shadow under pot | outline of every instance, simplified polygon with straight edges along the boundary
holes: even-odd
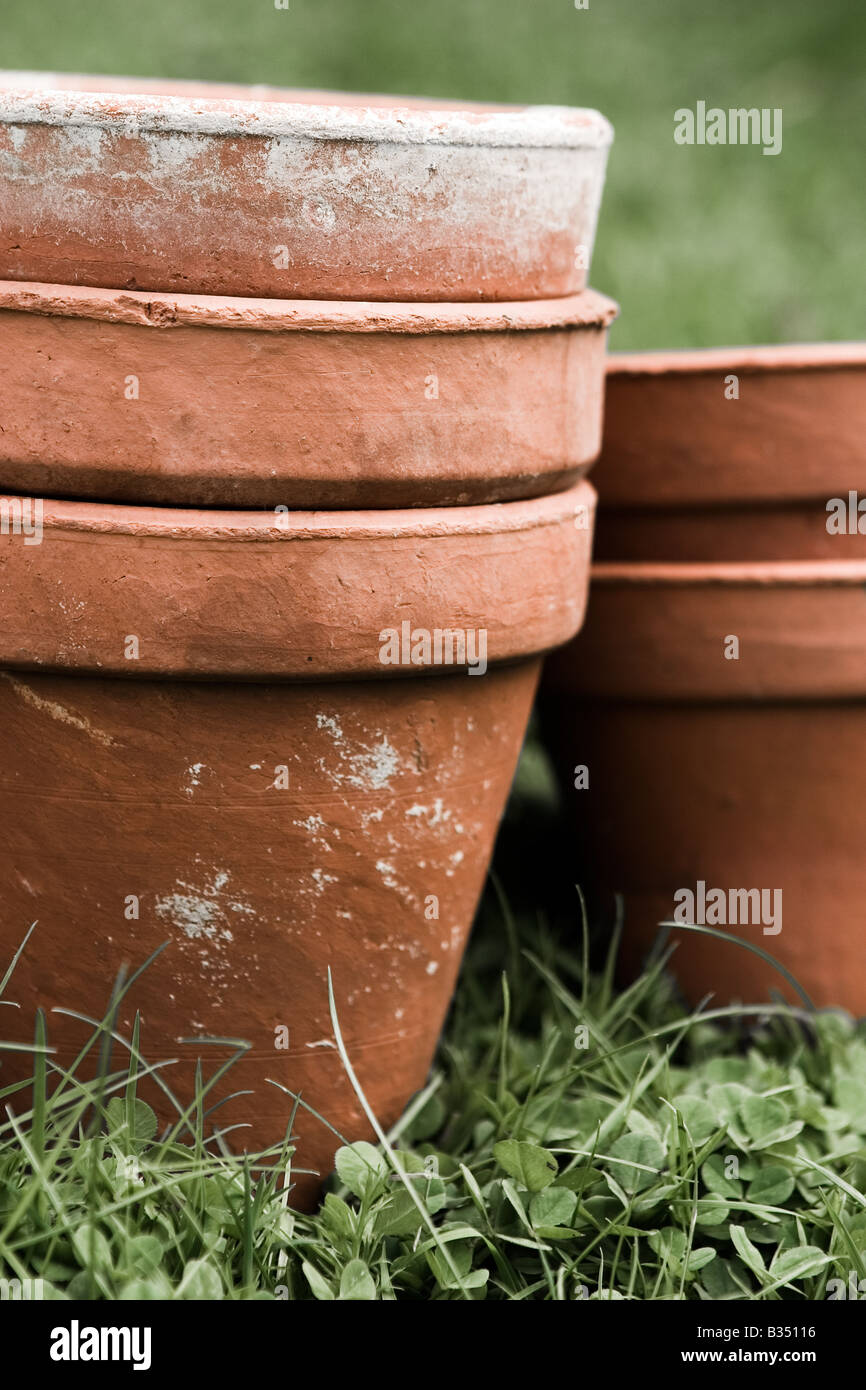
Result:
[[[613,129],[598,112],[576,108],[482,106],[417,99],[56,74],[0,73],[0,157],[5,175],[0,219],[0,277],[159,291],[285,298],[436,301],[519,300],[570,295],[585,286]]]
[[[658,939],[660,923],[675,920],[673,974],[693,1004],[711,992],[716,1002],[765,1003],[776,991],[796,1005],[803,1000],[783,975],[748,948],[767,950],[796,979],[815,1005],[866,1014],[866,971],[859,923],[866,894],[866,767],[860,754],[866,740],[866,563],[815,563],[750,565],[596,565],[585,632],[548,662],[542,693],[544,728],[567,791],[579,843],[601,887],[624,896],[623,968],[634,975]],[[686,930],[687,925],[708,926],[739,938],[731,943]]]
[[[559,301],[507,305],[381,305],[158,295],[0,282],[0,362],[4,383],[0,415],[0,487],[26,494],[180,506],[354,509],[479,504],[537,496],[569,488],[588,468],[600,448],[607,328],[617,310],[613,302],[591,291]]]
[[[336,1051],[328,1001],[328,970],[346,1047],[367,1098],[386,1129],[424,1082],[451,994],[528,719],[543,651],[570,638],[583,620],[589,559],[593,492],[586,483],[559,497],[497,507],[389,514],[295,515],[285,531],[263,514],[168,511],[46,501],[38,529],[0,537],[0,647],[2,959],[8,962],[33,921],[38,923],[5,993],[21,1007],[5,1010],[5,1039],[32,1043],[36,1007],[47,1010],[51,1068],[69,1066],[91,1029],[58,1008],[101,1019],[121,965],[134,969],[167,943],[119,1006],[115,1030],[127,1042],[140,1009],[142,1054],[161,1070],[138,1086],[165,1126],[179,1117],[166,1086],[183,1106],[193,1101],[198,1057],[207,1082],[232,1051],[225,1039],[244,1040],[244,1056],[208,1095],[208,1128],[224,1128],[231,1147],[252,1151],[282,1141],[298,1094],[292,1202],[312,1204],[340,1141],[314,1110],[349,1142],[371,1133]],[[23,1084],[9,1102],[21,1113],[33,1059],[4,1051],[2,1082]],[[126,1042],[116,1042],[113,1065],[123,1066]]]

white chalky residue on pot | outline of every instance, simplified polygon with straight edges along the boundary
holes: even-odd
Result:
[[[229,874],[225,871],[214,870],[211,879],[200,888],[178,879],[175,892],[156,898],[155,909],[157,916],[179,929],[190,941],[205,940],[218,949],[234,940],[234,936],[228,924],[228,913],[245,916],[255,916],[255,910],[251,904],[240,899],[221,901],[221,896],[229,881]]]
[[[175,177],[184,176],[189,165],[198,155],[211,153],[210,144],[206,137],[176,133],[162,133],[157,137],[145,141],[144,145],[152,167],[159,173]],[[226,186],[222,180],[222,187]]]
[[[322,816],[318,814],[310,814],[306,820],[294,820],[293,825],[307,831],[316,846],[328,852],[333,852],[332,846],[325,837],[324,833],[328,828]],[[329,831],[335,838],[340,839],[340,833],[338,827],[334,827]]]
[[[400,769],[400,756],[385,734],[379,731],[370,736],[373,742],[348,741],[338,718],[320,712],[316,717],[317,727],[327,733],[332,739],[337,760],[337,765],[320,758],[317,764],[335,787],[347,784],[361,790],[380,790],[389,788],[391,780]]]
[[[45,699],[24,682],[17,679],[7,672],[0,672],[0,676],[11,686],[14,692],[35,709],[40,710],[56,721],[70,726],[79,730],[95,741],[106,747],[114,746],[115,741],[109,734],[93,726],[84,716],[78,715],[56,702]]]
[[[453,877],[455,872],[455,868],[461,864],[465,857],[463,850],[458,850],[449,856],[450,863],[452,867],[446,868],[446,877]]]
[[[311,871],[311,876],[315,883],[319,894],[324,893],[328,885],[336,883],[340,880],[335,876],[327,873],[320,868],[316,868]]]
[[[406,810],[405,815],[409,817],[426,817],[427,828],[432,828],[451,819],[452,811],[444,809],[443,798],[435,798],[432,807],[417,803]]]
[[[378,859],[375,866],[382,877],[385,887],[394,890],[407,903],[415,906],[419,905],[419,898],[409,886],[398,879],[396,868],[390,861],[383,859]]]
[[[66,167],[67,175],[71,168],[76,173],[97,173],[102,166],[105,132],[98,127],[91,125],[79,125],[68,129],[65,133],[67,162]]]
[[[206,766],[202,763],[193,763],[187,770],[185,775],[188,780],[188,786],[184,789],[187,796],[191,798],[194,794],[194,789],[201,785],[200,775]]]

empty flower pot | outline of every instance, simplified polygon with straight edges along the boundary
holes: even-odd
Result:
[[[4,1010],[4,1036],[30,1040],[34,1008],[69,1008],[101,1018],[119,965],[139,965],[161,942],[169,943],[121,1006],[116,1028],[129,1038],[136,1007],[142,1011],[142,1050],[151,1063],[181,1059],[160,1073],[185,1104],[193,1098],[194,1058],[203,1057],[206,1077],[230,1049],[203,1039],[244,1038],[251,1046],[211,1100],[236,1092],[212,1117],[236,1147],[257,1148],[283,1136],[298,1092],[296,1203],[312,1202],[339,1140],[304,1107],[314,1107],[350,1141],[369,1131],[336,1052],[328,1005],[328,967],[345,1044],[368,1099],[386,1127],[423,1082],[448,1003],[532,703],[542,652],[576,632],[584,609],[594,494],[584,483],[557,497],[488,507],[391,513],[295,514],[282,526],[264,513],[177,511],[52,501],[41,505],[38,527],[0,535],[0,693],[4,746],[0,799],[3,956],[9,958],[32,920],[39,922],[8,992],[23,1008]],[[68,1064],[89,1030],[67,1015],[48,1012],[48,1031],[58,1065]],[[28,1075],[26,1058],[3,1054],[3,1084]],[[152,1082],[142,1091],[168,1122],[173,1107]]]
[[[603,450],[596,469],[599,492],[607,508],[704,506],[822,500],[838,489],[864,487],[862,438],[866,429],[866,343],[819,344],[612,355],[607,366],[607,404]]]
[[[0,282],[0,367],[5,385],[0,410],[0,487],[28,494],[190,506],[338,508],[450,505],[506,500],[565,489],[587,469],[600,447],[606,332],[617,306],[591,291],[562,300],[510,305],[380,305],[156,295]]]
[[[0,276],[10,279],[223,295],[375,300],[515,300],[573,294],[585,284],[612,130],[595,111],[553,107],[500,108],[421,100],[143,82],[129,79],[6,73],[0,77]]]
[[[866,431],[866,344],[823,344],[620,355],[608,359],[607,398],[603,446],[595,476],[602,503],[596,541],[596,556],[603,561],[741,561],[866,558],[866,473],[862,440]]]
[[[723,930],[773,955],[797,978],[815,1004],[866,1014],[866,969],[859,926],[866,889],[866,774],[860,754],[866,739],[866,562],[762,564],[596,565],[586,631],[552,660],[546,670],[542,709],[591,881],[624,894],[624,964],[634,971],[657,936],[659,923],[673,919]],[[693,1002],[711,992],[717,1001],[765,1002],[774,989],[796,1003],[800,998],[780,974],[743,946],[676,929],[675,975]]]

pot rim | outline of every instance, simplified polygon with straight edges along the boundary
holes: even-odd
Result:
[[[729,368],[733,371],[770,372],[785,372],[803,370],[825,370],[840,367],[866,365],[866,341],[851,341],[722,347],[611,353],[607,359],[607,375],[613,376],[697,375]]]
[[[433,99],[357,95],[354,102],[337,92],[329,102],[321,100],[327,93],[251,87],[249,100],[202,94],[213,84],[195,83],[188,95],[159,95],[136,91],[137,78],[66,78],[84,84],[79,88],[60,85],[62,74],[0,70],[0,124],[33,124],[104,129],[135,136],[140,132],[162,132],[233,138],[248,136],[391,144],[510,148],[573,148],[606,149],[613,141],[613,128],[603,115],[594,109],[560,106],[439,105]]]
[[[562,298],[524,301],[432,302],[401,302],[282,299],[139,291],[0,280],[0,310],[52,317],[82,318],[161,329],[188,326],[280,332],[297,331],[416,334],[529,331],[591,327],[605,328],[618,316],[619,304],[591,288]]]
[[[142,540],[151,537],[188,540],[241,542],[397,539],[460,536],[491,536],[527,532],[561,524],[580,506],[595,508],[595,490],[584,479],[566,490],[536,498],[462,506],[344,511],[298,510],[279,513],[279,522],[273,509],[239,510],[105,503],[94,500],[42,499],[42,530],[132,536]],[[22,501],[20,494],[0,493],[0,509]]]
[[[799,587],[854,587],[866,584],[866,560],[837,560],[816,559],[803,561],[735,562],[598,562],[592,565],[591,582],[605,587],[632,586],[688,588],[693,587],[753,587],[761,589]]]
[[[145,679],[307,681],[447,675],[536,656],[568,640],[580,627],[586,605],[595,492],[583,481],[568,491],[539,499],[464,507],[385,512],[281,514],[281,526],[272,513],[217,513],[53,500],[43,503],[38,540],[0,527],[0,667]],[[459,641],[427,659],[406,655],[403,628],[423,634],[449,633]],[[476,664],[466,634],[485,644]],[[382,650],[400,633],[398,653]],[[124,646],[131,634],[137,641],[132,657]]]

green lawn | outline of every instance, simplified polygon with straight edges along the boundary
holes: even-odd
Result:
[[[593,273],[594,284],[620,301],[624,312],[611,337],[614,349],[862,337],[864,321],[862,249],[866,212],[863,117],[866,106],[866,9],[842,0],[592,0],[584,12],[564,0],[291,0],[287,12],[265,0],[149,0],[146,5],[118,5],[115,0],[46,0],[35,6],[4,0],[0,6],[0,62],[3,66],[190,77],[501,100],[597,106],[617,127]],[[721,107],[783,108],[783,151],[773,159],[754,147],[681,147],[673,142],[674,111],[702,100]]]

